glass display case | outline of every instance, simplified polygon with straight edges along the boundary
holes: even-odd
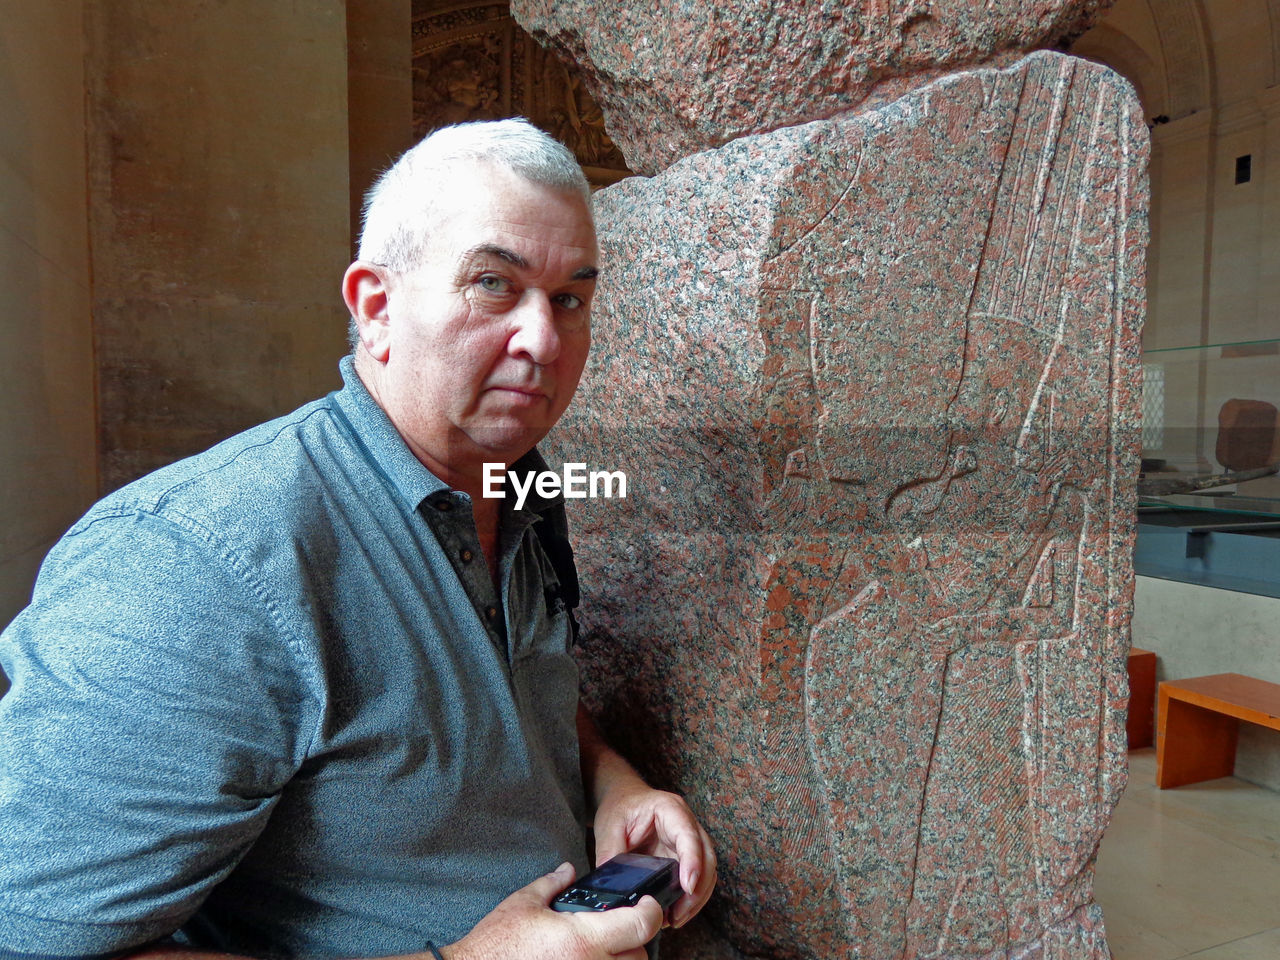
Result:
[[[1145,351],[1144,358],[1142,453],[1144,479],[1189,479],[1257,468],[1280,460],[1280,423],[1277,419],[1280,402],[1280,339]],[[1237,496],[1280,500],[1280,480],[1275,475],[1215,490],[1215,496]]]
[[[1142,474],[1139,484],[1139,530],[1135,567],[1142,574],[1280,597],[1280,477],[1271,471],[1280,460],[1280,339],[1147,351],[1144,355]]]

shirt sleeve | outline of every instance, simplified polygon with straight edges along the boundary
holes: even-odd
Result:
[[[298,649],[274,611],[266,586],[255,581],[251,561],[184,518],[134,511],[87,519],[72,530],[45,560],[31,604],[0,637],[0,660],[13,686],[0,702],[0,956],[89,957],[110,954],[162,938],[180,926],[253,843],[311,742],[318,717],[314,693]]]

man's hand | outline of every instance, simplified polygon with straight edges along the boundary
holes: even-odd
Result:
[[[709,899],[716,881],[716,859],[711,841],[683,799],[675,794],[650,788],[622,757],[605,744],[589,715],[579,707],[578,726],[584,774],[590,796],[595,804],[594,828],[597,866],[623,851],[676,858],[680,864],[680,881],[684,894],[670,909],[670,925],[680,927],[695,915]]]
[[[461,940],[440,950],[445,960],[603,960],[608,957],[629,960],[646,960],[644,945],[658,933],[662,923],[662,909],[652,897],[645,897],[635,907],[624,907],[606,911],[559,913],[550,909],[550,902],[576,878],[573,866],[567,863],[505,898]]]
[[[623,852],[634,852],[674,858],[680,862],[680,884],[685,893],[671,908],[670,922],[673,927],[680,927],[699,911],[709,898],[715,884],[716,859],[709,837],[697,822],[684,800],[675,794],[650,788],[637,777],[633,782],[615,784],[602,800],[595,814],[596,861],[598,865]]]

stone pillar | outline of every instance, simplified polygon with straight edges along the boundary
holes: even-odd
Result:
[[[1108,69],[1051,53],[953,72],[925,69],[848,96],[859,109],[767,131],[734,126],[769,123],[772,93],[764,83],[701,89],[697,77],[655,77],[642,95],[622,79],[708,55],[732,74],[734,47],[800,26],[753,19],[755,7],[721,14],[752,36],[704,37],[697,9],[677,23],[591,8],[641,36],[616,48],[568,9],[551,14],[530,1],[516,14],[584,57],[603,104],[627,103],[629,116],[610,131],[634,168],[652,171],[596,194],[604,269],[593,316],[595,348],[577,401],[548,444],[547,455],[629,474],[628,499],[576,501],[570,509],[584,588],[582,660],[587,700],[612,738],[653,780],[683,793],[718,842],[720,891],[697,923],[664,941],[663,956],[680,960],[1011,957],[1101,960],[1109,955],[1091,883],[1096,847],[1125,780],[1124,725],[1144,272],[1147,135],[1132,89]],[[937,63],[973,25],[947,17],[916,19],[867,3],[844,12],[859,28],[823,42],[855,67],[867,44],[887,44],[901,65],[925,31]],[[739,112],[717,129],[673,120],[653,103],[731,102],[738,89]],[[1007,4],[1000,28],[1017,33],[1016,3]],[[774,75],[779,90],[806,89]]]
[[[330,390],[338,383],[336,364],[345,348],[345,318],[337,286],[349,254],[346,19],[343,0],[287,5],[235,0],[213,4],[160,4],[138,0],[92,0],[86,4],[89,200],[94,325],[99,377],[99,449],[102,485],[106,490]]]
[[[375,179],[402,153],[413,145],[412,35],[412,0],[347,0],[348,100],[348,122],[350,185],[350,217],[353,257],[360,230],[364,195]]]

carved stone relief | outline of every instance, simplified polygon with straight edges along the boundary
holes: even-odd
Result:
[[[602,112],[585,87],[579,72],[566,66],[557,56],[541,47],[511,18],[507,2],[444,3],[437,0],[415,0],[413,7],[413,73],[415,137],[420,137],[442,125],[523,115],[564,142],[573,151],[594,185],[610,184],[629,174],[624,158],[606,132]]]
[[[575,501],[571,514],[585,591],[582,660],[588,699],[611,737],[655,780],[685,794],[721,849],[721,888],[700,922],[664,942],[663,955],[675,960],[1008,957],[1102,960],[1108,955],[1092,885],[1092,857],[1125,779],[1123,714],[1137,451],[1138,336],[1143,300],[1146,129],[1129,87],[1105,68],[1042,52],[1012,67],[952,74],[867,113],[745,137],[597,194],[597,215],[605,263],[593,317],[596,346],[578,398],[548,446],[548,456],[628,472],[629,499]]]

